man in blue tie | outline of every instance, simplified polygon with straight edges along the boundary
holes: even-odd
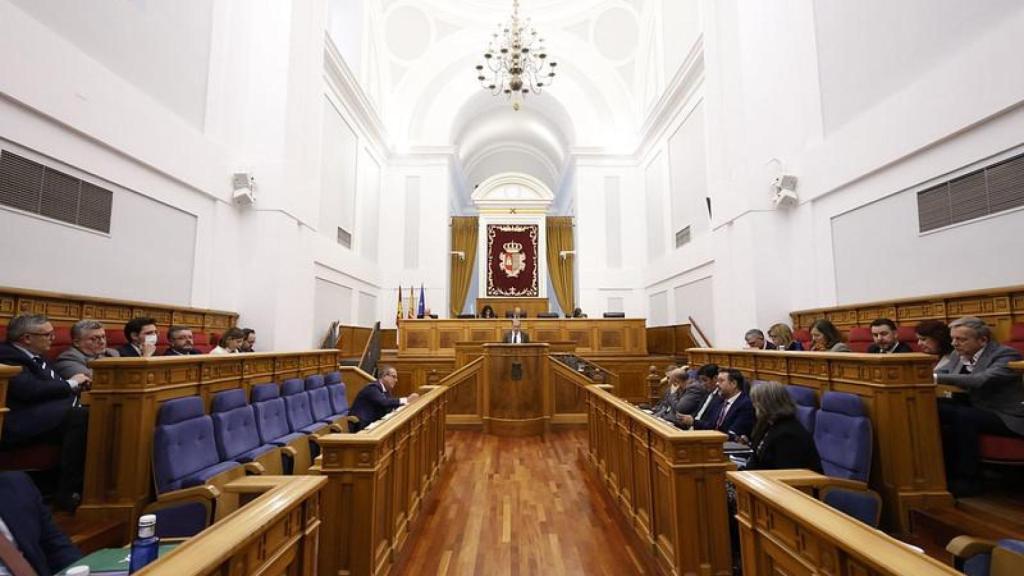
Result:
[[[5,419],[0,447],[15,447],[42,443],[59,444],[61,448],[60,478],[55,503],[62,509],[73,510],[80,500],[84,471],[88,410],[77,405],[78,393],[89,388],[90,380],[86,374],[75,374],[67,379],[61,378],[44,356],[49,350],[54,337],[53,326],[44,315],[24,314],[12,319],[7,328],[7,341],[0,345],[0,363],[22,367],[22,372],[10,379],[7,396],[7,405],[10,411]]]

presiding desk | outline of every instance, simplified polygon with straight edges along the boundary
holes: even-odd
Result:
[[[748,379],[772,381],[811,388],[820,395],[827,391],[851,393],[861,398],[873,429],[873,459],[869,484],[883,497],[883,518],[892,531],[908,533],[910,508],[952,506],[953,500],[946,487],[935,386],[932,373],[936,358],[925,354],[875,354],[738,350],[695,348],[688,351],[691,365],[714,363],[723,368],[740,369]]]

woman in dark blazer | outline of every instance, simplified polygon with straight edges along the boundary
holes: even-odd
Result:
[[[750,395],[755,411],[757,420],[749,442],[754,452],[743,469],[747,470],[799,468],[822,472],[821,461],[812,436],[795,418],[796,408],[784,385],[774,382],[766,382],[755,388]]]

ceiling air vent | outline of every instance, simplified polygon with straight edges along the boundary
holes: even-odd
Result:
[[[918,192],[917,198],[920,233],[1024,206],[1024,154],[1022,154]]]

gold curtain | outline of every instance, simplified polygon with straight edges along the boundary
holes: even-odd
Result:
[[[546,217],[547,257],[549,273],[558,302],[564,314],[572,314],[575,308],[574,291],[574,265],[575,254],[567,254],[564,259],[559,255],[566,251],[574,251],[573,228],[572,217]]]
[[[475,261],[478,233],[478,217],[453,217],[451,224],[451,251],[464,253],[464,258],[454,254],[450,255],[452,263],[450,277],[450,317],[454,318],[462,313],[469,291]]]

